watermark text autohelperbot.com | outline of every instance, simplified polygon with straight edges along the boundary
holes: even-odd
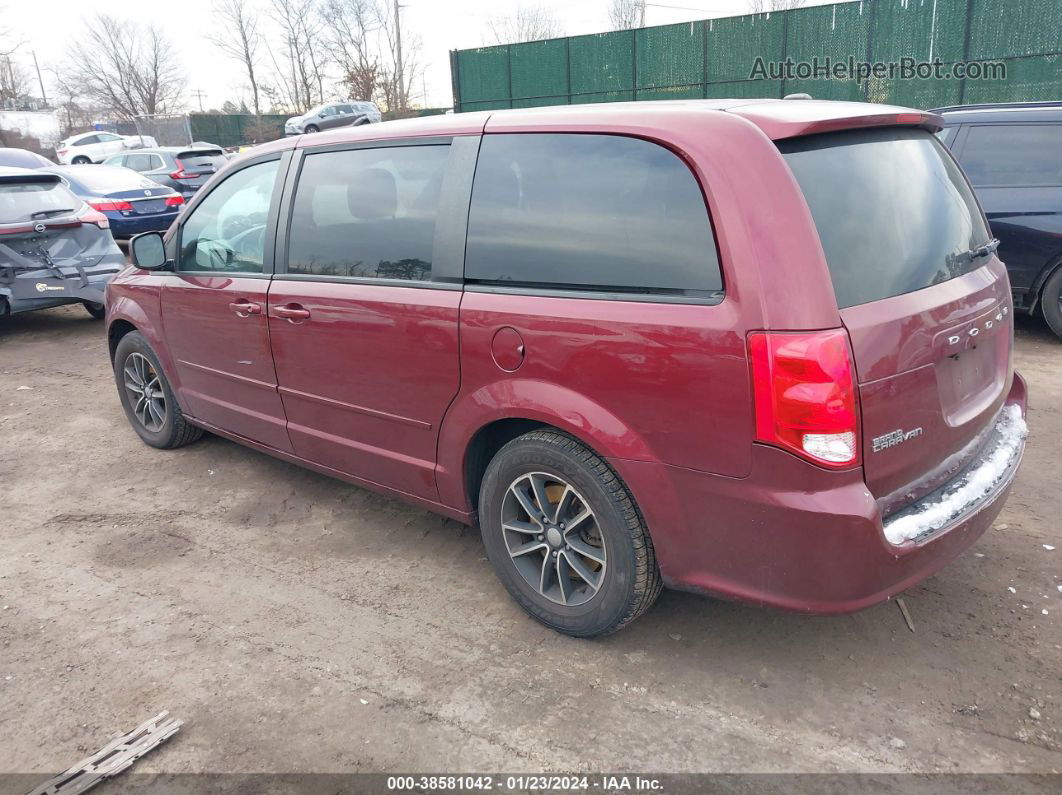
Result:
[[[977,61],[946,63],[937,58],[930,60],[920,60],[910,57],[903,57],[896,61],[869,61],[859,60],[852,56],[836,59],[829,56],[821,57],[817,56],[807,61],[799,61],[791,58],[772,62],[761,57],[756,57],[749,74],[749,79],[794,80],[823,79],[864,81],[868,79],[899,80],[1005,80],[1007,76],[1006,64],[1001,61]]]

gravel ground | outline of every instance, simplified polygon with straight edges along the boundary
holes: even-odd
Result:
[[[107,362],[103,326],[75,307],[15,317],[0,327],[0,512],[0,772],[52,774],[164,708],[186,722],[179,734],[136,766],[154,772],[558,771],[575,770],[671,771],[1056,772],[1062,768],[1062,491],[1058,474],[1062,436],[1062,347],[1038,321],[1019,318],[1016,364],[1031,383],[1030,443],[1021,475],[994,531],[944,571],[904,595],[916,629],[910,632],[894,602],[839,619],[790,615],[667,591],[651,611],[622,633],[594,642],[556,636],[523,615],[495,580],[474,530],[211,437],[180,451],[159,452],[140,444],[121,412]]]

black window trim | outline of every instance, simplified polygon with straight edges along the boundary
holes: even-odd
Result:
[[[284,185],[279,211],[283,223],[278,225],[275,248],[273,279],[284,281],[297,281],[354,284],[427,289],[462,290],[464,237],[471,191],[472,172],[477,154],[480,136],[446,135],[396,139],[380,139],[311,146],[295,150],[288,168],[288,177]],[[288,255],[295,194],[301,175],[304,157],[310,154],[366,149],[386,149],[406,146],[449,146],[449,155],[443,180],[433,242],[431,276],[429,280],[412,280],[371,277],[287,273]],[[468,190],[463,193],[466,181]]]
[[[240,163],[237,167],[227,171],[224,178],[211,185],[209,190],[200,189],[181,216],[181,221],[175,233],[169,241],[167,256],[173,262],[171,273],[176,276],[225,276],[267,280],[273,277],[275,265],[275,233],[282,191],[286,177],[290,169],[292,150],[285,150],[261,155]],[[279,161],[273,192],[267,216],[265,241],[262,272],[225,271],[209,270],[181,270],[180,265],[181,240],[186,222],[194,213],[197,207],[220,186],[237,174],[248,168],[272,161]]]
[[[1000,121],[968,122],[962,122],[962,147],[954,149],[954,153],[965,175],[966,170],[962,163],[968,141],[973,129],[981,127],[1013,127],[1046,126],[1058,127],[1062,132],[1062,122],[1056,121]],[[1000,184],[984,184],[976,182],[967,173],[967,178],[972,187],[983,190],[998,189],[1032,189],[1043,188],[1048,189],[1062,187],[1062,179],[1058,182],[1045,184],[1012,183]],[[958,144],[958,136],[956,136],[956,144]]]
[[[717,291],[698,291],[696,295],[676,290],[671,294],[646,288],[628,290],[624,289],[595,288],[584,285],[572,285],[517,283],[502,280],[470,279],[462,271],[465,290],[472,292],[624,302],[719,306],[727,297],[727,281],[722,250],[719,244],[714,215],[706,192],[692,165],[683,154],[662,141],[640,135],[604,130],[551,130],[547,131],[523,132],[500,132],[492,134],[517,135],[538,135],[542,134],[615,136],[640,140],[663,148],[679,160],[689,172],[704,202],[720,274],[721,288]],[[471,187],[470,183],[467,206],[465,232],[471,207]]]

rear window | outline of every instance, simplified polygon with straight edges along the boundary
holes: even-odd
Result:
[[[221,168],[228,161],[221,150],[210,150],[208,151],[191,151],[181,152],[176,155],[176,159],[180,160],[184,170],[188,172],[211,173]]]
[[[711,224],[701,190],[689,167],[672,152],[648,141],[623,136],[580,134],[501,134],[484,136],[476,169],[468,226],[465,274],[468,279],[505,285],[631,293],[717,297],[722,282]]]
[[[68,188],[57,182],[49,183],[0,183],[0,223],[12,223],[43,219],[60,214],[60,211],[73,211],[79,208],[82,202],[69,192]]]
[[[977,186],[1052,186],[1062,184],[1062,125],[985,125],[969,127],[966,140],[962,148],[961,162],[972,183]]]
[[[972,259],[967,253],[991,239],[983,217],[963,174],[941,144],[930,132],[917,129],[894,128],[838,132],[781,141],[778,145],[805,195],[821,240],[840,309],[911,292],[958,277],[983,265],[984,259]]]

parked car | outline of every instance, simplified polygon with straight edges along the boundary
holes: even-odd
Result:
[[[93,318],[102,319],[104,315],[104,289],[106,282],[125,265],[125,257],[112,239],[106,218],[73,195],[61,182],[59,176],[39,170],[0,167],[0,318],[16,313],[74,303],[82,303]]]
[[[1062,102],[1041,102],[971,105],[937,109],[946,124],[941,133],[961,163],[975,189],[995,236],[1000,240],[999,254],[1008,268],[1016,310],[1032,313],[1039,310],[1055,334],[1062,338]]]
[[[111,232],[115,239],[126,239],[143,232],[152,231],[165,231],[177,217],[184,203],[183,196],[171,188],[159,184],[129,169],[102,165],[89,169],[74,166],[52,167],[49,172],[56,174],[73,193],[108,219]]]
[[[126,150],[157,146],[156,140],[150,136],[125,136],[107,132],[88,132],[72,136],[60,142],[56,150],[57,158],[61,165],[79,165],[102,162],[107,157]]]
[[[382,115],[375,103],[367,101],[353,101],[342,103],[326,103],[313,108],[304,115],[289,118],[285,124],[285,135],[300,135],[338,127],[362,125],[381,122]]]
[[[747,100],[620,104],[461,114],[395,122],[383,130],[346,129],[265,144],[213,177],[166,235],[137,236],[130,247],[135,264],[110,285],[108,328],[118,391],[132,427],[148,445],[169,449],[194,441],[205,429],[300,465],[398,497],[481,528],[487,555],[504,586],[528,613],[558,631],[585,637],[617,630],[650,607],[663,585],[806,612],[843,613],[878,603],[931,575],[975,542],[1002,508],[1024,449],[1026,391],[1012,367],[1013,330],[1008,279],[970,187],[947,149],[934,136],[941,119],[919,111],[859,103]]]
[[[221,148],[183,147],[158,147],[119,154],[105,160],[103,165],[120,166],[133,170],[158,183],[170,187],[183,195],[187,200],[206,182],[206,180],[229,161]]]
[[[55,164],[38,154],[25,149],[4,147],[0,149],[0,167],[10,167],[32,169],[54,166]]]

